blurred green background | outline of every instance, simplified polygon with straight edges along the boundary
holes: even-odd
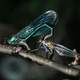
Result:
[[[80,41],[79,36],[80,32],[79,28],[80,24],[80,1],[78,0],[0,0],[0,37],[3,38],[6,36],[13,34],[14,34],[21,29],[26,25],[27,25],[34,20],[34,19],[47,10],[51,10],[51,9],[56,11],[58,15],[59,19],[59,21],[56,27],[55,34],[55,42],[61,43],[62,44],[72,49],[75,48],[79,51],[80,51]]]

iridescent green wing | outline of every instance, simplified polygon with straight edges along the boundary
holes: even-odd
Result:
[[[57,18],[56,12],[55,12],[51,10],[49,11],[47,11],[40,16],[30,24],[23,29],[19,32],[13,36],[8,40],[8,43],[11,44],[16,45],[14,44],[19,44],[19,42],[28,40],[31,36],[32,37],[41,36],[45,34],[46,35],[51,34],[51,31],[54,26],[55,26]]]

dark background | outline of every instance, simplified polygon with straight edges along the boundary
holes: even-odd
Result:
[[[80,51],[80,41],[79,37],[80,31],[79,29],[80,25],[80,1],[78,0],[0,0],[0,37],[3,38],[6,36],[10,35],[15,33],[21,29],[26,25],[27,25],[31,22],[42,13],[46,11],[47,10],[51,10],[51,9],[56,11],[59,17],[59,21],[56,27],[56,32],[55,41],[65,45],[66,46],[72,49],[75,48],[76,48],[79,53]]]
[[[80,24],[80,1],[78,0],[0,0],[0,41],[2,41],[6,37],[10,35],[13,35],[14,34],[25,26],[27,25],[34,20],[34,19],[47,10],[55,10],[57,12],[59,19],[59,21],[57,25],[56,24],[55,33],[55,42],[62,44],[72,49],[76,48],[79,53],[80,51],[80,28],[79,30]],[[51,80],[51,77],[53,80],[53,74],[55,77],[54,72],[56,75],[56,71],[52,71],[54,70],[48,68],[44,66],[42,67],[35,64],[33,65],[34,64],[29,64],[30,66],[28,67],[30,71],[28,75],[30,77],[30,76],[35,77],[35,79],[33,78],[32,80],[36,80],[34,79],[40,80],[38,79],[43,80]],[[38,73],[39,74],[34,74],[34,73]],[[31,75],[31,73],[33,74],[35,75]],[[31,66],[31,68],[29,67]],[[30,80],[32,79],[30,78]]]

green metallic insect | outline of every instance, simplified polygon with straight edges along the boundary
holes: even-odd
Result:
[[[29,40],[30,42],[30,37],[32,40],[32,36],[34,39],[35,37],[40,38],[42,36],[44,36],[44,40],[45,39],[53,35],[53,31],[57,21],[57,15],[55,11],[51,10],[47,11],[41,15],[31,23],[27,26],[24,28],[19,32],[13,36],[9,39],[8,38],[8,42],[7,40],[8,44],[13,45],[21,45],[19,44],[26,46],[27,50],[31,50],[30,46],[26,43],[28,43]]]
[[[29,50],[30,50],[28,45],[27,44],[27,41],[30,40],[31,37],[35,37],[33,38],[38,37],[42,37],[40,36],[44,35],[44,40],[42,42],[40,47],[43,47],[45,51],[45,53],[48,53],[50,50],[48,46],[47,47],[47,43],[45,43],[45,39],[53,35],[54,30],[57,20],[57,15],[55,11],[51,10],[47,11],[41,15],[31,23],[19,32],[13,36],[7,41],[9,43],[7,44],[13,45],[17,45],[22,43],[23,44],[26,46],[27,46],[28,49]],[[73,55],[72,50],[69,49],[59,44],[55,44],[54,47],[55,50],[59,55],[64,56],[73,57]]]

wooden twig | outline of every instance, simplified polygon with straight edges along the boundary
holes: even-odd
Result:
[[[27,53],[23,51],[22,51],[17,54],[21,56],[22,56],[22,57],[31,59],[31,60],[40,64],[48,66],[59,71],[68,75],[75,76],[79,76],[80,74],[79,75],[80,71],[79,70],[69,67],[63,65],[52,61],[42,57],[36,55],[32,53]],[[14,48],[3,45],[0,45],[0,52],[3,53],[10,54],[11,55],[12,53],[16,53],[15,52]]]

